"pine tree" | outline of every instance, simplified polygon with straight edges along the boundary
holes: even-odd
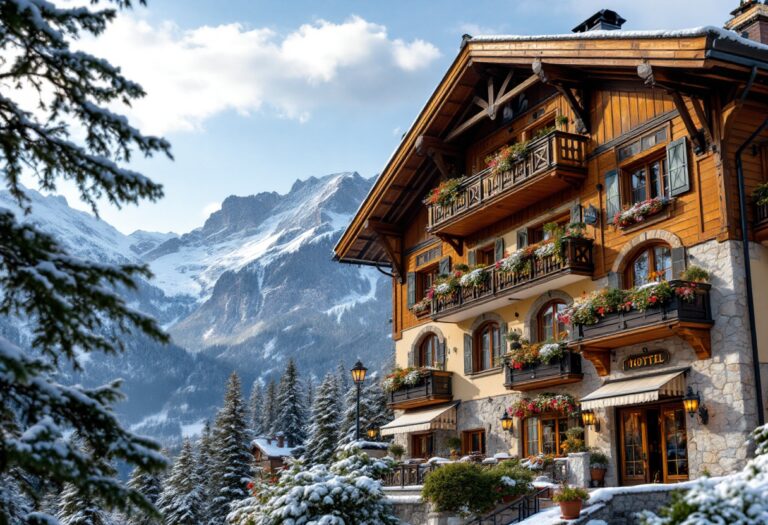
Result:
[[[264,405],[264,398],[260,381],[256,380],[253,384],[249,400],[250,424],[253,438],[257,437],[262,434],[262,425]]]
[[[122,428],[111,407],[122,398],[118,382],[96,388],[61,385],[55,376],[58,368],[72,367],[79,371],[78,355],[100,352],[111,354],[122,351],[121,335],[128,332],[167,342],[156,322],[129,307],[115,289],[136,289],[136,278],[150,276],[146,266],[112,265],[72,257],[56,239],[4,208],[0,213],[0,316],[22,320],[30,334],[30,348],[20,348],[0,337],[0,477],[15,471],[31,487],[67,486],[68,499],[87,496],[99,508],[114,506],[125,512],[136,506],[152,513],[144,498],[117,480],[98,458],[158,470],[166,464],[157,445]],[[0,1],[0,46],[2,50],[0,94],[0,179],[17,204],[28,213],[32,203],[20,182],[22,175],[32,176],[44,190],[54,191],[62,178],[73,182],[81,199],[96,212],[99,198],[117,206],[162,198],[162,187],[124,165],[134,155],[171,154],[168,141],[143,135],[122,116],[106,108],[141,98],[145,91],[106,61],[70,46],[84,36],[98,37],[116,16],[116,9],[88,4],[56,6],[51,0]],[[85,451],[61,438],[75,427],[89,448]],[[49,512],[23,520],[27,523],[52,521]],[[10,521],[10,509],[0,504],[0,523]],[[130,0],[112,0],[117,8],[131,7]]]
[[[277,388],[274,380],[270,379],[267,385],[264,397],[264,409],[263,407],[261,426],[262,434],[273,434],[276,432],[277,412]]]
[[[247,485],[252,475],[250,464],[252,460],[249,445],[245,408],[242,398],[240,380],[236,373],[232,373],[229,379],[223,407],[219,412],[216,419],[213,434],[213,441],[216,459],[210,474],[216,485],[209,513],[209,523],[218,525],[224,523],[232,502],[248,497]]]
[[[128,483],[128,487],[143,495],[150,504],[155,505],[162,491],[162,482],[160,474],[153,472],[147,472],[137,467],[132,472]],[[161,525],[163,520],[158,517],[139,514],[135,514],[125,518],[125,525]]]
[[[302,391],[302,386],[294,360],[290,358],[288,362],[279,385],[277,401],[278,409],[276,429],[284,434],[288,445],[292,447],[301,445],[305,439],[304,424],[306,419],[304,402],[306,398]]]
[[[325,377],[318,390],[316,398],[312,408],[312,423],[309,430],[309,435],[305,447],[305,458],[309,464],[329,464],[338,443],[339,429],[338,397],[339,393],[337,376],[329,373]]]
[[[57,517],[61,525],[110,525],[112,521],[110,514],[104,510],[94,498],[87,494],[83,494],[81,490],[74,484],[66,484],[59,499]],[[104,460],[94,459],[99,463],[99,470],[111,476],[115,474],[115,469]],[[77,437],[71,441],[79,446],[83,452],[88,452],[89,447],[81,445],[81,439]]]
[[[217,485],[212,477],[210,473],[216,471],[216,455],[212,429],[209,421],[205,421],[198,447],[197,465],[198,475],[200,479],[200,488],[202,504],[202,512],[203,518],[200,523],[207,523],[210,517],[210,510],[212,506],[212,502]]]
[[[342,402],[343,410],[340,425],[339,444],[343,445],[351,442],[355,440],[356,427],[357,409],[356,410],[357,388],[355,384],[349,385],[344,393]],[[363,406],[361,402],[361,420],[362,420]],[[361,433],[365,430],[361,424]],[[362,402],[362,391],[361,393],[361,400]]]
[[[306,402],[305,407],[312,407],[314,404],[316,392],[315,391],[315,383],[314,379],[312,375],[307,377],[305,391],[306,389]]]
[[[162,492],[158,498],[157,505],[164,518],[164,525],[200,525],[203,521],[203,504],[201,490],[201,481],[197,474],[196,458],[192,444],[189,440],[185,439],[180,453],[173,465]]]
[[[24,523],[25,518],[32,508],[31,502],[27,496],[21,491],[18,480],[14,477],[13,473],[0,475],[0,508],[4,510],[4,514],[0,514],[0,521],[3,525],[20,523]],[[3,524],[3,520],[7,516],[9,520]]]
[[[368,427],[379,429],[394,419],[394,415],[392,410],[388,405],[388,396],[375,372],[371,377],[371,382],[366,391],[367,402],[366,402],[369,412],[367,419]]]
[[[387,397],[376,374],[372,374],[361,387],[360,412],[360,427],[361,439],[366,439],[366,433],[369,428],[379,428],[393,419],[393,415],[387,404]],[[340,444],[346,444],[355,441],[357,413],[356,409],[357,387],[353,384],[347,391],[345,398],[345,410],[341,421]]]

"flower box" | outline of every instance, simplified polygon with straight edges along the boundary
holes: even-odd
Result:
[[[505,387],[510,390],[524,391],[577,382],[583,379],[581,356],[577,353],[567,349],[563,356],[546,364],[541,362],[516,369],[507,365],[505,369]]]
[[[397,409],[412,408],[452,401],[452,373],[447,371],[431,369],[420,369],[420,379],[411,385],[402,385],[396,390],[388,392],[388,406]]]
[[[636,227],[642,227],[648,222],[649,218],[660,215],[667,210],[674,201],[673,199],[666,197],[656,197],[633,205],[629,208],[621,211],[616,214],[612,221],[615,227],[624,230],[634,229]]]

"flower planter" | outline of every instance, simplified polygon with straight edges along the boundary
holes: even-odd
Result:
[[[606,475],[607,469],[603,468],[590,468],[590,476],[592,481],[601,483],[605,481],[604,480]]]
[[[452,373],[440,370],[424,370],[421,378],[417,384],[404,386],[388,394],[388,403],[391,408],[399,409],[412,408],[447,402],[452,400]]]
[[[562,357],[547,364],[541,363],[526,366],[521,369],[516,369],[506,364],[505,369],[505,387],[510,390],[524,391],[577,382],[583,379],[581,355],[567,349]]]
[[[582,508],[583,502],[580,500],[573,501],[561,502],[559,504],[561,512],[561,519],[573,520],[578,518],[580,514]]]

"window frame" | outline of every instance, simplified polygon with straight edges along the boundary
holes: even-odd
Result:
[[[554,457],[565,457],[561,450],[562,442],[561,436],[564,436],[566,431],[578,424],[574,418],[557,413],[543,413],[534,416],[530,416],[523,419],[521,434],[522,438],[522,445],[521,449],[524,457],[536,456],[543,453],[544,441],[544,436],[543,431],[544,421],[555,421],[554,443],[556,452]],[[528,448],[529,444],[528,431],[529,425],[532,419],[537,419],[537,430],[538,444],[537,451],[532,453]],[[566,429],[560,430],[560,420],[566,420]]]
[[[620,176],[619,181],[622,206],[628,207],[640,202],[643,202],[652,198],[652,184],[651,167],[658,162],[660,169],[660,192],[658,196],[670,197],[671,189],[669,178],[669,165],[666,153],[666,144],[663,147],[657,148],[638,159],[626,165],[622,165],[619,171]],[[633,195],[632,178],[636,172],[642,169],[645,171],[645,197],[638,201],[634,201]]]
[[[430,263],[430,264],[418,269],[416,272],[416,303],[424,299],[426,295],[426,293],[430,286],[426,280],[427,276],[432,276],[432,285],[439,274],[439,263]]]
[[[437,367],[437,358],[440,342],[439,336],[434,333],[427,333],[419,343],[417,348],[416,365],[419,367]],[[425,358],[423,361],[422,357],[424,354],[424,348],[427,343],[432,343],[432,363],[427,363]]]
[[[664,247],[669,250],[670,264],[670,273],[672,270],[672,248],[668,243],[662,242],[653,242],[644,244],[635,251],[633,253],[624,269],[623,279],[624,279],[624,289],[630,289],[636,286],[634,272],[635,262],[644,254],[648,254],[648,266],[649,276],[653,273],[657,273],[656,248],[660,247]],[[653,280],[649,278],[649,283]]]
[[[539,309],[536,315],[536,336],[538,342],[543,342],[547,340],[544,336],[544,325],[543,318],[547,310],[552,308],[559,304],[567,307],[567,303],[562,299],[553,299],[549,301]],[[563,332],[558,332],[556,329],[557,325],[562,324],[557,321],[557,311],[554,311],[552,328],[555,342],[562,339],[558,336]],[[563,331],[567,333],[567,329]]]
[[[503,343],[501,340],[501,325],[496,320],[489,320],[480,325],[473,333],[473,346],[472,350],[473,354],[473,373],[479,373],[498,368],[494,362],[494,342],[493,333],[489,338],[488,359],[489,367],[481,367],[483,362],[482,358],[483,356],[482,340],[484,331],[491,326],[495,327],[498,336],[499,350],[499,355],[501,355],[501,351],[503,347]]]
[[[474,453],[478,453],[482,455],[486,455],[487,445],[486,429],[480,428],[475,428],[462,431],[461,438],[462,446],[461,444],[462,455],[468,455]],[[476,435],[480,435],[480,442],[482,446],[482,450],[478,451],[474,451],[470,449],[471,438]]]

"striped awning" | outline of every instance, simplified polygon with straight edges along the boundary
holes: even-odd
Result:
[[[685,380],[684,375],[688,369],[676,369],[678,370],[664,372],[657,374],[634,378],[622,379],[607,382],[602,386],[580,400],[582,410],[651,402],[658,401],[661,396],[682,396],[685,392]]]
[[[456,423],[457,419],[456,410],[457,403],[453,403],[448,405],[442,405],[438,407],[424,410],[410,411],[396,418],[389,423],[381,427],[380,432],[382,436],[432,430],[456,430]]]

